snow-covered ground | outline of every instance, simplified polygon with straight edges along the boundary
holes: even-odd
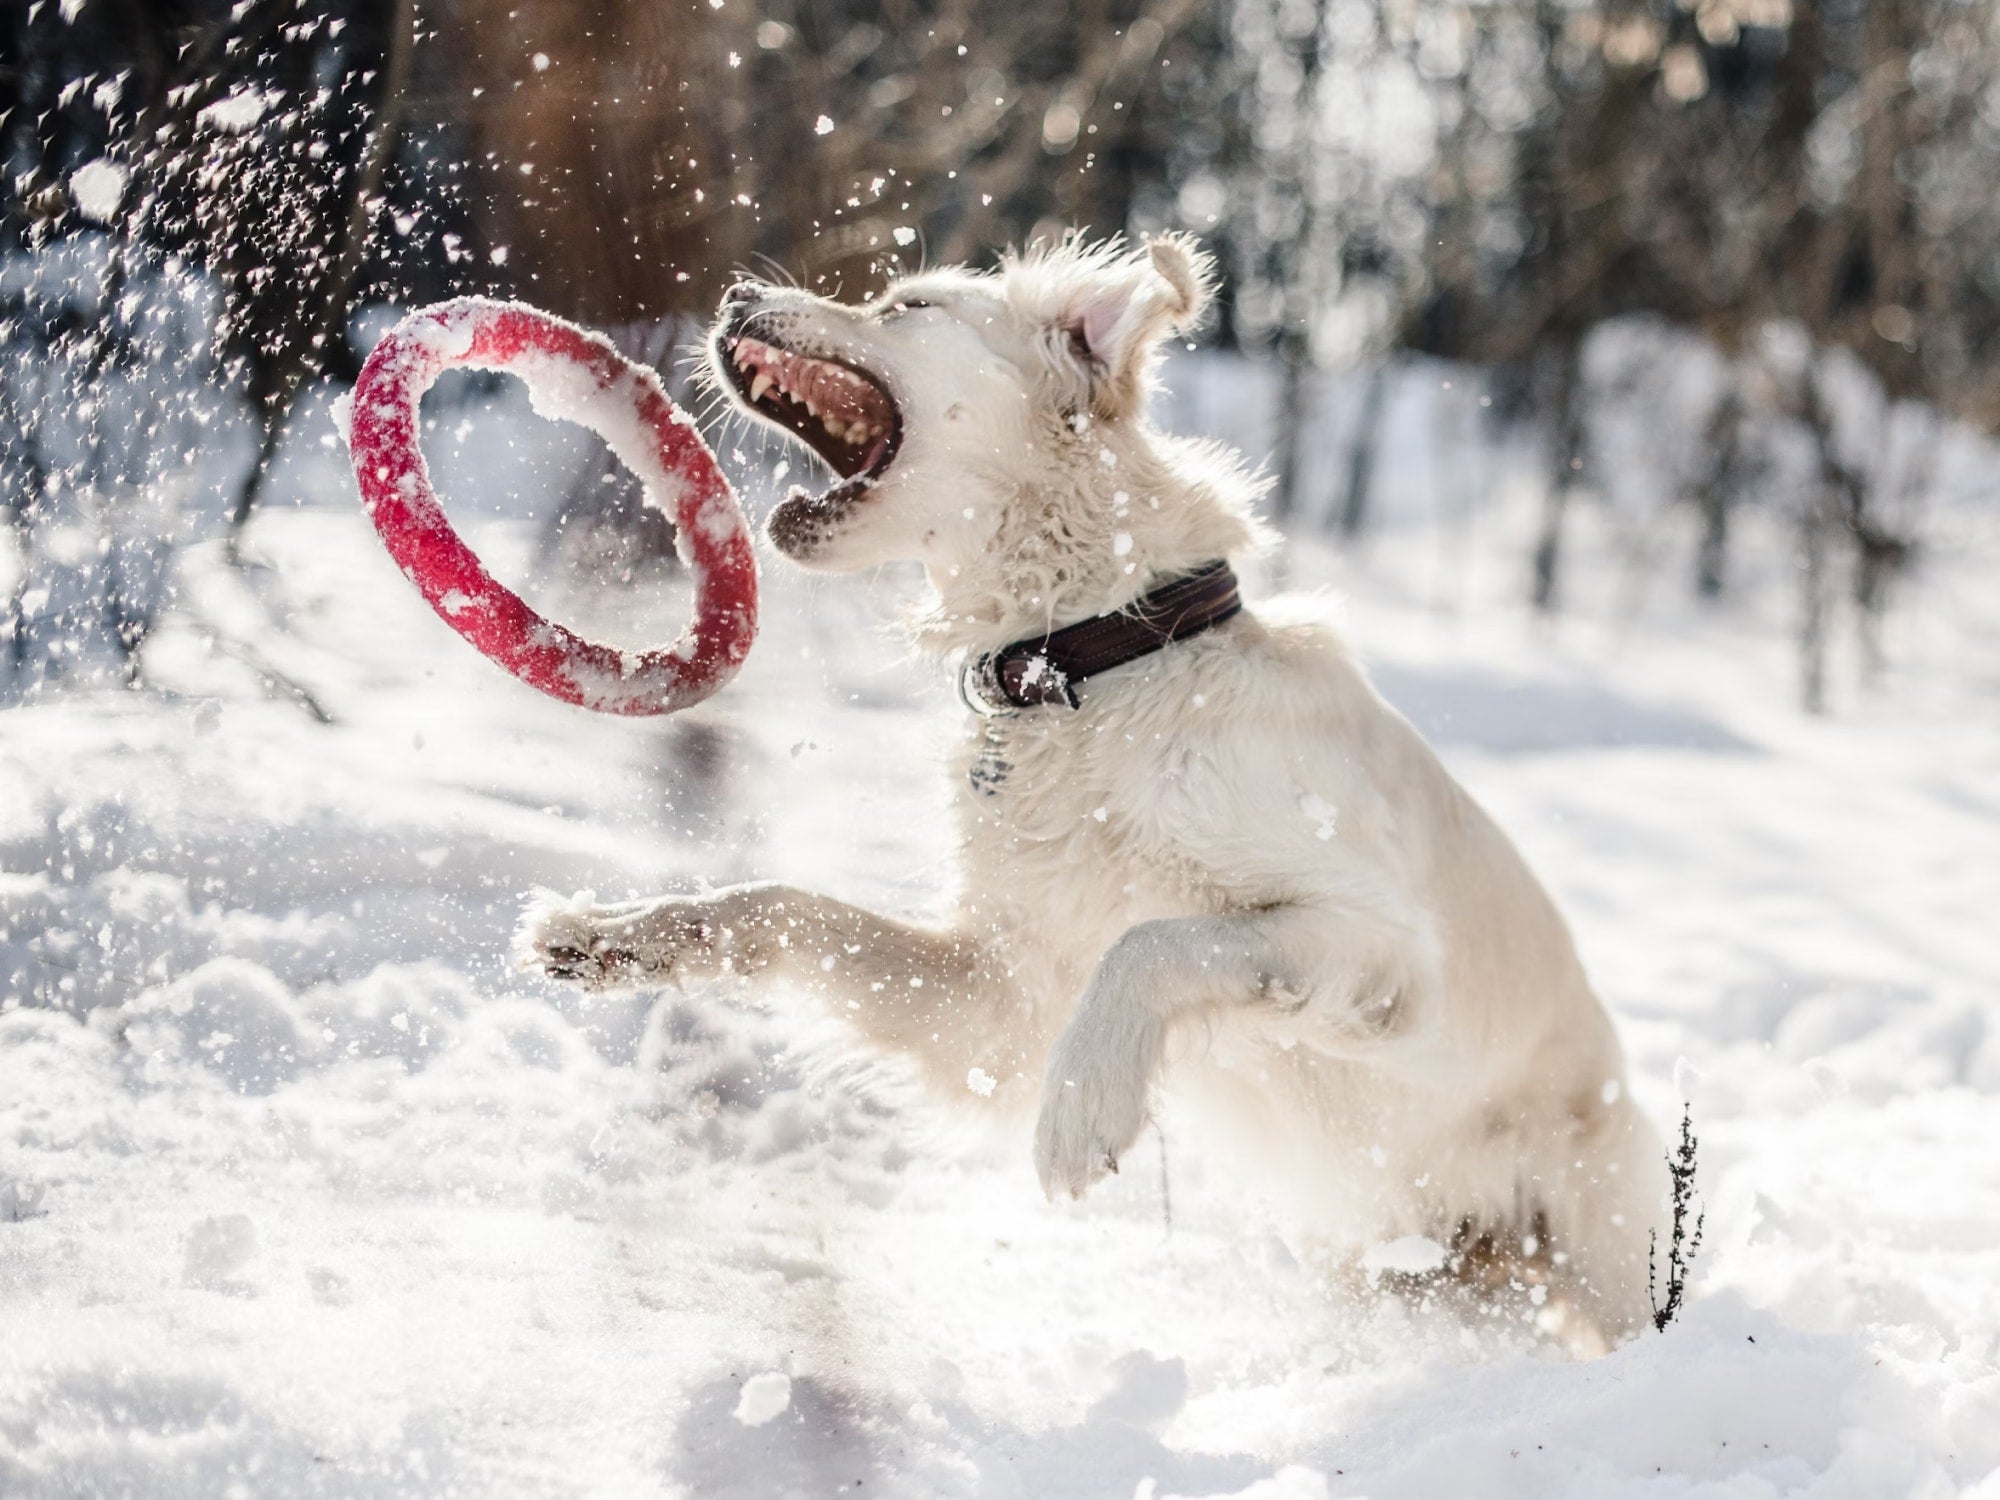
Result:
[[[906,579],[815,581],[771,567],[765,632],[742,678],[709,706],[670,723],[604,719],[542,699],[485,665],[431,616],[366,531],[335,453],[304,444],[251,535],[252,570],[193,553],[178,613],[149,650],[152,690],[49,697],[0,717],[0,1496],[651,1495],[1608,1497],[2000,1495],[2000,851],[2000,527],[1989,505],[1940,511],[1926,577],[1896,615],[1890,678],[1816,722],[1794,712],[1783,596],[1699,617],[1664,561],[1685,538],[1580,529],[1573,613],[1549,627],[1518,607],[1528,501],[1497,482],[1495,504],[1407,517],[1349,558],[1301,545],[1284,559],[1292,584],[1331,587],[1377,676],[1519,840],[1568,911],[1629,1046],[1642,1099],[1668,1127],[1691,1088],[1708,1225],[1696,1297],[1678,1324],[1589,1364],[1564,1361],[1517,1329],[1457,1325],[1384,1298],[1337,1295],[1296,1267],[1183,1122],[1083,1206],[1042,1203],[1026,1152],[853,1067],[822,1023],[729,991],[587,1001],[509,972],[504,948],[521,892],[536,884],[616,895],[762,874],[920,912],[949,886],[945,780],[932,749],[957,710],[941,674],[904,653],[892,628]],[[530,532],[506,497],[458,492],[476,543],[524,577]],[[331,712],[330,727],[264,687],[219,640],[250,643]],[[600,613],[629,632],[672,629],[678,599]],[[1750,528],[1745,567],[1783,565]],[[460,451],[503,430],[464,422]]]

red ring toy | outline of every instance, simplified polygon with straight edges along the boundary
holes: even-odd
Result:
[[[757,573],[747,522],[728,481],[691,423],[668,399],[653,372],[627,359],[606,341],[558,318],[517,303],[464,297],[423,309],[400,322],[370,353],[352,394],[347,436],[363,504],[390,553],[444,621],[489,658],[543,693],[586,708],[626,715],[662,714],[686,708],[722,688],[747,658],[757,627]],[[490,574],[452,528],[433,489],[418,438],[420,399],[444,369],[465,366],[510,372],[526,382],[536,411],[576,422],[596,432],[641,481],[649,502],[673,517],[680,552],[697,584],[694,619],[676,642],[663,650],[629,652],[591,642],[544,618]]]

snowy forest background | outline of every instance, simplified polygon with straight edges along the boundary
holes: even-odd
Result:
[[[2000,212],[1989,184],[2000,127],[2000,43],[1981,8],[1962,4],[1617,3],[1378,4],[1365,0],[1166,0],[1073,7],[606,3],[50,3],[11,6],[0,100],[7,178],[0,299],[7,505],[18,557],[4,630],[15,686],[139,662],[181,539],[253,513],[302,395],[359,367],[358,309],[476,291],[525,296],[657,357],[688,343],[731,278],[754,267],[861,294],[899,265],[985,259],[997,246],[1084,225],[1102,232],[1191,228],[1217,251],[1228,280],[1204,349],[1244,358],[1261,378],[1230,400],[1229,433],[1272,464],[1277,518],[1358,539],[1377,521],[1380,461],[1401,401],[1438,386],[1437,361],[1471,366],[1457,388],[1479,411],[1436,446],[1538,445],[1542,506],[1523,580],[1537,608],[1562,608],[1572,511],[1595,505],[1640,538],[1692,531],[1693,547],[1654,548],[1707,600],[1752,587],[1731,544],[1745,511],[1777,519],[1797,535],[1798,695],[1809,710],[1827,706],[1829,652],[1850,632],[1863,675],[1883,667],[1882,618],[1919,561],[1949,442],[2000,422]],[[648,524],[636,505],[581,486],[571,501],[627,532]],[[1635,412],[1658,456],[1634,473],[1619,440]],[[75,521],[104,556],[74,564]]]
[[[607,0],[13,0],[0,20],[0,1476],[4,1495],[579,1493],[1108,1495],[2000,1495],[2000,951],[1990,921],[2000,897],[2000,18],[1960,0]],[[1078,1212],[1039,1204],[1021,1141],[992,1141],[830,1068],[825,1037],[722,992],[587,1003],[505,970],[505,938],[528,885],[623,893],[773,875],[920,912],[950,877],[936,745],[950,693],[893,635],[910,577],[819,583],[767,568],[768,622],[749,669],[716,703],[659,727],[612,723],[532,698],[438,629],[365,529],[328,411],[396,311],[464,291],[516,296],[604,330],[688,395],[686,354],[725,285],[747,270],[859,296],[896,271],[1071,228],[1201,235],[1225,274],[1218,316],[1170,362],[1162,421],[1231,440],[1269,467],[1284,542],[1251,581],[1335,592],[1359,654],[1555,887],[1663,1125],[1694,1099],[1711,1236],[1682,1322],[1588,1367],[1561,1364],[1518,1330],[1460,1328],[1386,1298],[1328,1299],[1165,1115],[1156,1162]],[[509,380],[446,377],[426,405],[430,457],[453,513],[502,576],[582,625],[647,641],[675,630],[687,603],[666,525],[594,443],[534,416]],[[724,424],[708,432],[754,512],[778,489],[777,453]]]

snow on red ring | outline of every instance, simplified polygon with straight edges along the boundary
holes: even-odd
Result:
[[[748,525],[732,489],[690,421],[668,400],[655,375],[591,333],[520,303],[466,297],[430,306],[405,318],[376,346],[364,366],[342,419],[365,509],[392,556],[444,621],[484,654],[529,685],[564,701],[612,714],[645,715],[677,711],[710,696],[730,679],[748,655],[757,625],[757,575]],[[695,577],[694,618],[678,640],[664,650],[626,651],[592,642],[543,617],[491,575],[452,528],[432,486],[418,439],[420,399],[442,371],[455,366],[505,371],[522,379],[539,414],[575,422],[595,432],[642,482],[648,501],[674,519],[678,550]]]

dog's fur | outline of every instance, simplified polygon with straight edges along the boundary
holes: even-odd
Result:
[[[606,908],[546,899],[528,914],[522,948],[531,964],[588,984],[654,983],[731,972],[813,993],[881,1046],[906,1052],[961,1097],[973,1068],[1001,1081],[996,1100],[1040,1101],[1034,1157],[1050,1194],[1081,1194],[1134,1145],[1165,1071],[1239,1161],[1273,1177],[1300,1238],[1321,1250],[1416,1234],[1440,1243],[1469,1278],[1540,1281],[1604,1335],[1627,1332],[1645,1315],[1647,1230],[1659,1220],[1657,1142],[1625,1091],[1620,1050],[1555,908],[1516,851],[1310,610],[1271,604],[1084,683],[1080,708],[1047,707],[965,723],[957,812],[966,897],[948,926],[921,927],[800,890],[762,885]],[[1075,242],[1006,259],[995,274],[926,270],[861,308],[760,284],[731,293],[710,354],[724,376],[736,333],[868,372],[898,403],[902,446],[872,489],[835,506],[796,493],[772,514],[770,539],[804,568],[845,572],[900,558],[922,562],[936,597],[917,634],[931,650],[978,652],[1121,606],[1168,578],[1257,545],[1256,483],[1227,452],[1158,433],[1144,416],[1159,344],[1203,313],[1210,267],[1190,241],[1168,236],[1137,250]]]

